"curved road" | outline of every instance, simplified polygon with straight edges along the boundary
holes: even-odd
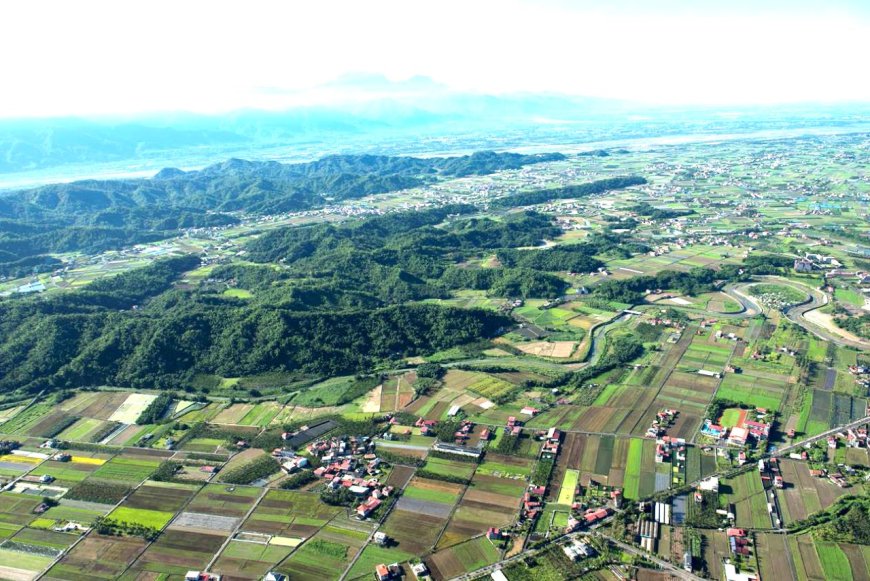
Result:
[[[783,313],[788,320],[800,326],[809,332],[826,341],[830,341],[842,346],[852,347],[861,350],[870,351],[870,341],[851,339],[806,319],[806,314],[829,304],[828,294],[790,280],[772,276],[757,277],[773,283],[791,287],[807,294],[810,299],[806,302],[786,309]],[[745,311],[754,310],[756,315],[764,310],[755,299],[740,291],[745,288],[762,283],[761,281],[754,281],[745,283],[726,285],[723,291],[742,305]],[[752,316],[748,314],[743,316]]]

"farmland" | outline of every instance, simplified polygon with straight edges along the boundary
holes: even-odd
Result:
[[[631,145],[456,180],[436,170],[405,190],[356,198],[295,215],[253,216],[239,210],[238,223],[154,244],[217,261],[180,271],[161,292],[111,310],[89,304],[94,320],[124,321],[133,339],[116,330],[71,359],[70,367],[42,376],[25,343],[7,344],[0,430],[9,443],[0,457],[0,482],[16,487],[0,494],[1,577],[61,579],[167,579],[206,568],[229,579],[259,579],[272,569],[300,579],[370,579],[377,564],[428,565],[436,580],[465,574],[531,548],[541,550],[504,568],[509,579],[613,578],[612,564],[630,579],[661,578],[631,556],[602,543],[593,570],[573,569],[558,544],[570,520],[577,529],[639,545],[642,523],[656,516],[638,505],[652,499],[673,510],[673,521],[660,527],[653,550],[679,567],[689,547],[695,574],[719,580],[728,558],[768,579],[867,579],[867,549],[815,522],[842,497],[866,497],[869,458],[863,430],[852,429],[807,448],[801,439],[867,416],[870,341],[860,336],[868,265],[866,135]],[[139,249],[92,256],[86,279],[147,262]],[[540,191],[638,175],[647,181],[574,197],[540,198]],[[62,289],[46,275],[48,299],[75,303],[82,270],[70,263],[71,283]],[[726,532],[730,527],[746,530],[746,555],[734,556]],[[757,462],[793,443],[773,471],[759,472]],[[111,536],[85,528],[95,522],[133,524]],[[437,439],[473,448],[453,456],[432,446]],[[586,510],[609,509],[603,525],[587,525]],[[306,429],[323,418],[335,424],[309,441]],[[366,513],[371,478],[386,486]],[[812,296],[815,309],[787,308]],[[44,547],[45,555],[20,550],[25,545]],[[85,367],[95,383],[77,384]],[[382,547],[371,536],[377,530],[389,538]],[[31,298],[17,297],[7,303],[29,305]],[[33,331],[12,329],[27,341]],[[506,537],[486,538],[497,527]]]

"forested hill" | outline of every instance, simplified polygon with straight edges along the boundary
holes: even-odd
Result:
[[[244,302],[204,292],[190,292],[172,288],[172,283],[185,272],[199,264],[197,257],[178,257],[120,275],[70,293],[0,301],[0,396],[21,398],[41,390],[100,385],[114,385],[144,388],[189,387],[193,376],[200,373],[234,376],[280,371],[329,375],[367,371],[383,361],[428,353],[492,336],[510,320],[492,311],[413,304],[399,304],[378,308],[313,309],[291,303],[272,305],[270,300]],[[291,288],[282,289],[289,299]]]
[[[524,155],[511,153],[479,152],[467,156],[446,158],[389,157],[368,155],[330,156],[310,163],[286,164],[275,162],[256,162],[234,159],[196,171],[186,172],[171,168],[163,170],[151,179],[84,181],[48,186],[0,195],[0,274],[15,276],[31,272],[34,267],[53,267],[52,261],[42,255],[59,252],[81,251],[90,253],[168,237],[185,228],[228,225],[239,221],[233,213],[269,214],[317,208],[329,203],[409,188],[442,178],[482,175],[535,163],[564,159],[561,154]]]

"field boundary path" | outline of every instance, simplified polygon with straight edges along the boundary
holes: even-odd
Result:
[[[375,535],[397,504],[402,494],[413,478],[416,473],[416,467],[410,467],[414,469],[414,473],[409,477],[407,481],[402,487],[400,494],[396,495],[395,500],[388,508],[380,518],[368,537],[365,543],[359,550],[340,576],[338,581],[345,581],[350,572],[355,564],[359,559],[367,546],[371,543]]]
[[[239,521],[205,567],[204,571],[210,571],[225,549],[239,531],[239,530],[259,505],[263,498],[268,492],[270,488],[264,486],[256,500],[245,514]],[[181,511],[176,514],[180,515]]]
[[[55,565],[66,555],[95,530],[91,527],[68,547],[61,552],[45,569],[40,572],[36,579],[42,579],[54,565]],[[129,499],[135,492],[150,480],[145,479],[134,487],[106,513],[108,515]],[[139,554],[130,563],[121,574],[122,575],[126,572],[154,541],[148,541]],[[160,530],[161,534],[169,525],[174,519],[170,519]],[[194,495],[192,494],[180,511],[190,502]]]

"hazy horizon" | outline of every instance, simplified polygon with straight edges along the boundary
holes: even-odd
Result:
[[[603,7],[587,2],[513,0],[506,2],[416,4],[327,2],[312,6],[257,1],[241,10],[226,2],[77,3],[45,2],[0,6],[0,49],[9,56],[1,67],[9,89],[0,94],[0,119],[57,117],[138,116],[172,112],[219,114],[241,110],[284,110],[299,107],[350,106],[403,96],[411,100],[461,94],[504,96],[518,94],[557,95],[621,101],[649,106],[740,106],[788,103],[870,103],[870,78],[859,74],[870,31],[870,8],[859,2],[706,2],[700,6],[681,1],[657,2],[653,7],[635,0],[620,0]],[[393,86],[384,94],[379,78]]]

